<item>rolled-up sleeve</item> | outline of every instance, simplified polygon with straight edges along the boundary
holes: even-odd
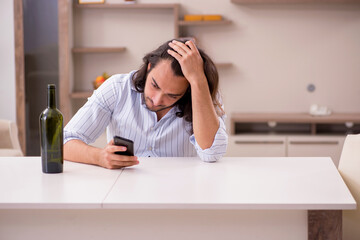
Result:
[[[201,148],[196,141],[194,134],[190,136],[190,141],[194,146],[196,150],[198,155],[203,161],[208,162],[215,162],[221,158],[226,152],[227,147],[228,143],[228,136],[226,132],[226,128],[224,122],[225,116],[221,117],[219,117],[219,127],[217,131],[212,145],[210,148],[204,149]]]
[[[75,139],[80,140],[87,144],[94,142],[105,130],[110,120],[114,103],[114,96],[116,96],[114,92],[114,87],[110,78],[99,87],[88,100],[83,107],[81,107],[78,111],[64,128],[64,144],[69,141]]]

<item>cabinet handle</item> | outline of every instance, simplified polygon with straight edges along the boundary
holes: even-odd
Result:
[[[235,141],[235,144],[284,144],[284,141],[246,141],[239,140]]]
[[[291,141],[288,143],[296,145],[306,145],[304,144],[308,145],[310,144],[315,145],[313,144],[322,145],[337,145],[340,143],[337,141]]]

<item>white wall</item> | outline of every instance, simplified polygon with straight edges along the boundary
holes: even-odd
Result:
[[[234,22],[230,25],[182,27],[189,36],[196,36],[201,47],[206,50],[216,62],[233,62],[233,67],[220,69],[221,86],[226,110],[229,116],[232,112],[308,112],[311,104],[316,104],[328,106],[335,112],[360,112],[360,4],[280,4],[242,5],[234,4],[230,1],[208,0],[197,1],[183,0],[176,1],[170,0],[163,0],[155,2],[168,3],[177,2],[181,4],[181,14],[220,14]],[[138,45],[143,47],[145,39],[151,40],[155,38],[150,34],[143,34],[139,33],[139,38],[135,39],[129,44],[128,48],[130,52]],[[311,93],[306,90],[309,83],[315,84],[316,90]],[[128,29],[132,27],[133,19],[129,17],[126,23]],[[138,3],[150,3],[154,0],[137,0]],[[169,33],[163,27],[164,31],[162,37]],[[158,28],[154,19],[153,28]],[[106,2],[120,2],[117,0],[109,0]],[[157,32],[156,38],[160,38]]]
[[[15,89],[15,63],[14,40],[14,23],[13,4],[13,0],[1,0],[0,3],[0,119],[7,119],[16,122],[16,112]]]
[[[360,112],[360,5],[313,4],[235,5],[229,1],[208,0],[202,4],[195,1],[182,0],[181,2],[187,13],[194,14],[199,13],[203,14],[216,13],[221,14],[233,21],[232,26],[214,27],[193,27],[189,29],[189,33],[197,36],[203,46],[216,61],[230,61],[235,65],[229,69],[220,69],[221,77],[221,85],[227,112],[308,112],[310,105],[314,103],[328,106],[335,112]],[[309,83],[315,84],[316,88],[315,92],[309,93],[306,89]]]
[[[195,35],[203,48],[218,62],[233,62],[233,67],[220,69],[221,87],[227,113],[235,112],[307,112],[311,104],[315,103],[329,106],[335,112],[360,112],[360,53],[360,5],[312,4],[282,5],[240,5],[232,4],[230,0],[222,1],[214,0],[198,1],[180,0],[182,14],[221,14],[234,22],[230,26],[202,27],[189,27],[185,28],[189,35]],[[0,71],[1,75],[0,98],[0,117],[16,120],[13,16],[13,0],[0,0]],[[163,33],[156,31],[156,36],[149,34],[149,29],[145,32],[135,32],[139,37],[132,40],[126,54],[126,60],[132,61],[131,68],[134,66],[132,58],[136,59],[136,67],[140,62],[142,55],[134,46],[138,46],[142,49],[147,38],[157,38],[152,42],[158,42],[158,39],[167,38],[173,34],[167,27]],[[307,92],[306,88],[309,83],[316,84],[316,91],[312,93]],[[131,29],[132,20],[137,16],[133,16],[125,24]],[[158,15],[155,20],[164,25],[164,20]],[[154,0],[138,0],[139,3],[150,3]],[[158,0],[162,3],[173,3],[173,0]],[[106,2],[122,2],[119,0],[109,0]],[[124,61],[121,67],[128,70]],[[123,39],[124,35],[113,38]],[[152,29],[158,29],[155,23]],[[139,23],[134,21],[134,25]]]

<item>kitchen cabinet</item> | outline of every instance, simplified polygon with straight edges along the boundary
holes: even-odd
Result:
[[[262,135],[258,136],[250,135],[235,135],[229,136],[228,148],[227,151],[226,156],[231,157],[282,157],[286,157],[286,136],[270,136]]]
[[[331,157],[337,168],[338,166],[340,157],[345,138],[345,136],[288,136],[287,139],[287,156],[290,157]]]
[[[283,156],[292,157],[331,157],[335,165],[338,166],[344,141],[347,134],[356,134],[360,133],[360,113],[334,113],[328,116],[312,116],[306,113],[235,113],[231,115],[231,121],[229,141],[227,156],[248,157],[279,157]]]
[[[229,138],[228,147],[226,155],[228,157],[330,157],[336,166],[338,166],[345,137],[346,136],[318,136],[300,135],[288,136],[284,135],[280,136],[262,135],[231,135]]]

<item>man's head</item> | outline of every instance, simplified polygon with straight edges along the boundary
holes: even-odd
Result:
[[[182,71],[179,62],[166,51],[172,48],[168,45],[173,40],[169,40],[155,50],[145,55],[143,59],[143,64],[139,70],[133,75],[133,82],[137,91],[144,93],[144,97],[148,108],[153,111],[156,111],[173,106],[177,106],[179,110],[176,114],[179,117],[183,117],[188,122],[192,123],[191,88]],[[219,115],[223,114],[222,110],[217,98],[218,86],[218,73],[215,65],[207,54],[205,54],[203,50],[198,49],[204,63],[204,72],[207,79],[211,96],[216,109]],[[190,39],[174,39],[184,43]]]
[[[148,63],[148,70],[144,90],[144,98],[147,108],[152,111],[158,112],[162,110],[167,109],[172,106],[180,99],[184,96],[187,91],[189,84],[185,77],[181,76],[176,76],[171,66],[171,61],[168,59],[162,59],[157,63],[155,67],[151,67],[151,63]]]

